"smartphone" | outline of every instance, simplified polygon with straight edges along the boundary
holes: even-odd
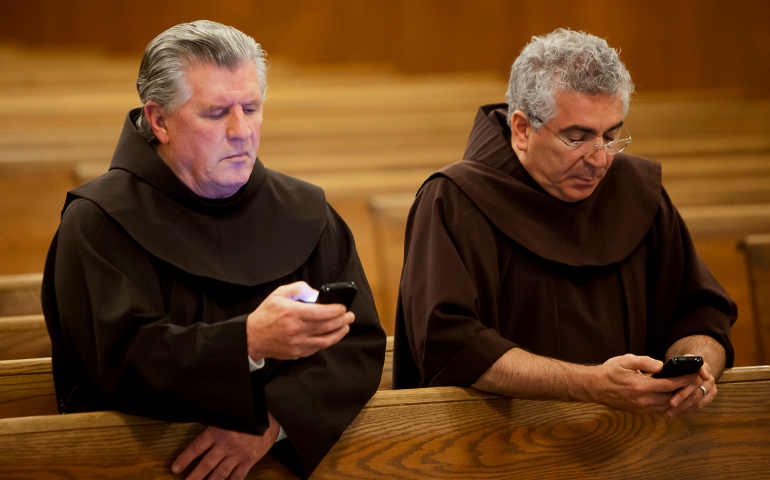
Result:
[[[357,293],[357,287],[354,281],[347,281],[345,282],[338,282],[323,284],[319,289],[319,294],[316,303],[321,303],[325,304],[334,303],[341,303],[348,309],[349,309]]]
[[[652,375],[655,378],[667,378],[680,376],[697,372],[703,364],[703,360],[701,356],[677,356],[669,359],[663,366],[662,370]]]

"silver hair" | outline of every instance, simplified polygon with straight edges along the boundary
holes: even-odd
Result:
[[[559,28],[544,36],[533,36],[512,65],[507,93],[509,126],[513,112],[520,110],[525,113],[536,130],[544,123],[548,122],[556,113],[555,100],[554,96],[557,90],[572,91],[591,94],[605,93],[612,95],[620,94],[623,105],[623,116],[627,114],[631,95],[635,88],[630,74],[621,60],[617,51],[609,46],[605,40],[588,33]]]
[[[192,93],[185,80],[185,69],[190,65],[196,63],[207,63],[234,69],[243,61],[253,61],[257,73],[260,91],[264,99],[266,88],[266,55],[260,44],[251,37],[233,27],[207,20],[199,20],[173,26],[156,36],[147,46],[141,62],[136,87],[143,107],[148,101],[156,101],[166,112],[173,112],[190,98]],[[146,139],[151,140],[155,138],[143,110],[136,122],[138,130]]]

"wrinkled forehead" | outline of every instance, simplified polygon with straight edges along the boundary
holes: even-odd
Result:
[[[197,62],[188,64],[184,69],[183,82],[180,90],[184,92],[186,100],[192,99],[197,102],[212,103],[212,104],[225,103],[261,102],[261,94],[257,70],[249,59],[232,66],[224,66],[208,62]]]
[[[624,118],[623,100],[620,93],[613,94],[601,93],[594,94],[567,90],[558,90],[554,92],[555,114],[550,123],[557,128],[567,128],[573,125],[583,126],[599,132],[602,132],[622,122]]]

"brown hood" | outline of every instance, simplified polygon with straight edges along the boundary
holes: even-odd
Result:
[[[612,165],[591,196],[579,202],[571,203],[560,200],[550,195],[537,184],[521,165],[510,144],[510,130],[506,123],[506,104],[485,105],[479,109],[466,148],[463,161],[447,166],[433,176],[446,176],[465,193],[499,230],[526,249],[543,258],[572,266],[605,265],[622,261],[639,245],[652,225],[660,204],[662,192],[660,165],[625,153],[616,155]]]

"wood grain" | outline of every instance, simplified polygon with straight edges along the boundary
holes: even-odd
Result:
[[[0,418],[6,418],[22,416],[56,414],[58,412],[50,358],[33,358],[35,359],[11,360],[0,361]]]
[[[0,316],[4,316],[34,314],[42,312],[40,296],[40,292],[42,280],[42,273],[30,273],[28,274],[4,275],[0,276]]]
[[[498,397],[458,399],[454,388],[422,389],[414,395],[422,400],[409,402],[402,398],[386,404],[398,391],[378,391],[379,405],[370,404],[358,417],[312,476],[318,479],[370,479],[393,478],[413,479],[597,478],[615,479],[636,478],[742,478],[766,475],[770,470],[770,458],[766,453],[770,447],[770,379],[765,366],[762,380],[720,384],[720,394],[713,403],[700,412],[673,420],[657,415],[637,415],[591,404],[511,399]]]
[[[43,315],[38,314],[33,315],[27,315],[0,317],[0,360],[19,359],[51,356],[51,347],[50,340]]]
[[[724,372],[718,398],[703,411],[670,421],[658,415],[636,415],[592,404],[510,399],[465,388],[447,387],[406,390],[379,390],[311,476],[315,479],[448,479],[567,478],[762,478],[770,466],[766,453],[770,445],[770,366]],[[169,464],[204,426],[192,423],[171,423],[112,412],[92,412],[88,413],[0,419],[0,478],[27,479],[72,478],[177,478],[169,474]],[[288,479],[296,477],[270,457],[256,466],[248,478]]]

